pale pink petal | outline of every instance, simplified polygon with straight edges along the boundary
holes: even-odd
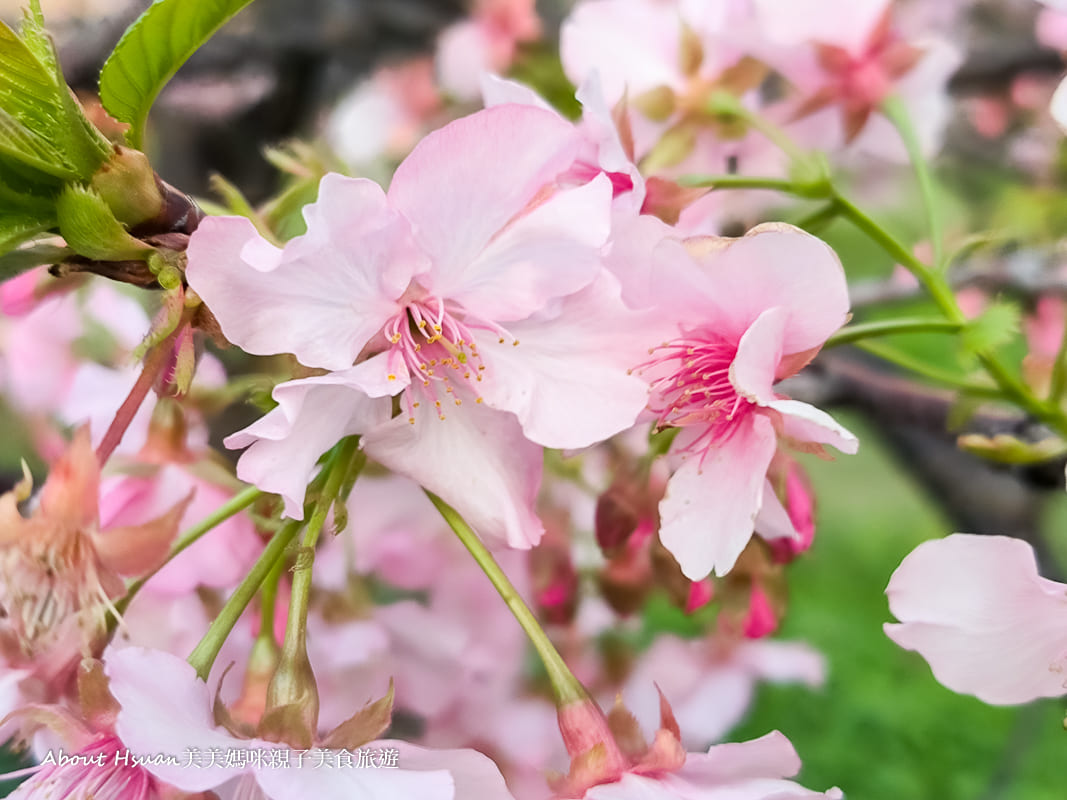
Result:
[[[778,45],[827,44],[841,48],[858,55],[866,47],[868,38],[889,6],[889,0],[804,0],[755,0],[755,6],[765,36]]]
[[[211,715],[212,700],[207,684],[199,680],[192,666],[178,657],[164,652],[131,647],[111,651],[105,663],[111,693],[122,707],[116,721],[116,733],[131,751],[140,754],[163,754],[175,756],[180,764],[156,764],[146,767],[156,776],[186,791],[202,791],[214,788],[240,773],[240,769],[220,767],[199,769],[181,766],[190,750],[195,748],[202,753],[213,747],[221,748],[224,754],[228,748],[247,748],[252,742],[243,741],[216,727]]]
[[[957,47],[945,39],[934,38],[924,41],[916,41],[912,43],[923,50],[923,58],[896,82],[895,92],[905,107],[923,155],[929,159],[940,149],[946,127],[952,118],[954,106],[948,91],[948,81],[962,62],[963,54]],[[857,151],[900,163],[907,163],[908,155],[897,130],[883,114],[873,114],[851,147]]]
[[[681,21],[677,9],[670,3],[651,3],[644,0],[596,0],[579,4],[563,24],[560,35],[560,53],[567,76],[578,86],[595,70],[599,72],[606,101],[612,105],[628,93],[631,98],[662,85],[680,91],[684,86],[679,49]]]
[[[607,240],[610,230],[612,188],[607,176],[600,175],[585,186],[557,193],[507,225],[465,269],[460,280],[446,295],[481,318],[503,323],[524,318],[542,307],[551,299],[572,294],[590,283],[602,268],[601,249]]]
[[[402,100],[380,75],[376,74],[358,85],[341,99],[331,114],[324,134],[333,150],[349,164],[356,165],[368,164],[388,154],[396,131],[403,128],[406,122]]]
[[[660,690],[670,702],[681,731],[683,744],[687,747],[705,747],[711,742],[719,740],[741,720],[751,701],[754,687],[754,679],[728,655],[719,662],[712,661],[705,642],[682,640],[672,636],[660,636],[641,657],[624,690],[625,705],[632,711],[644,730],[656,730],[660,720]]]
[[[271,800],[304,800],[309,797],[318,800],[348,800],[355,798],[370,800],[451,800],[455,797],[452,776],[445,770],[421,771],[410,769],[401,761],[396,768],[317,767],[313,750],[301,767],[279,768],[260,767],[255,770],[257,781]],[[380,748],[383,742],[372,742],[364,747],[372,750]]]
[[[455,784],[455,797],[459,800],[513,800],[511,795],[497,766],[485,755],[470,749],[435,750],[421,747],[401,741],[381,740],[374,746],[395,747],[400,750],[400,763],[403,768],[411,770],[446,770],[451,774]]]
[[[415,424],[403,414],[363,435],[362,444],[368,455],[385,466],[416,481],[454,507],[481,537],[506,542],[513,547],[527,549],[540,540],[544,528],[533,509],[540,483],[542,457],[541,448],[526,440],[514,415],[485,408],[468,400],[463,406],[446,409],[444,420],[426,403],[414,410]]]
[[[785,736],[776,730],[758,739],[737,743],[718,744],[711,747],[707,754],[691,754],[679,774],[693,781],[699,776],[705,780],[712,779],[722,782],[761,778],[788,778],[800,771],[801,762],[793,746]]]
[[[744,665],[754,675],[764,680],[776,683],[800,683],[810,687],[819,687],[825,683],[827,670],[826,658],[807,643],[782,641],[766,639],[745,641],[738,645],[734,657],[737,662]]]
[[[1063,80],[1059,85],[1053,95],[1050,110],[1054,119],[1066,135],[1067,133],[1067,80]]]
[[[94,446],[98,446],[105,436],[118,408],[129,394],[140,374],[140,368],[131,364],[121,369],[112,369],[93,362],[84,362],[74,371],[69,393],[57,412],[61,419],[71,425],[90,424]],[[137,453],[145,443],[155,403],[155,395],[150,393],[146,401],[137,409],[118,447],[117,452],[131,455]]]
[[[488,109],[454,122],[425,137],[395,172],[389,191],[390,202],[409,220],[416,240],[433,262],[433,274],[424,279],[429,289],[440,297],[451,297],[455,289],[469,284],[467,272],[494,236],[516,215],[523,211],[541,190],[571,165],[580,143],[575,128],[554,113],[530,107],[509,105]]]
[[[705,795],[679,792],[662,780],[626,772],[618,781],[593,786],[582,795],[583,800],[704,800]],[[707,800],[712,800],[714,796],[710,795]]]
[[[681,243],[670,239],[676,231],[656,216],[624,214],[614,224],[610,249],[605,259],[605,265],[621,282],[623,299],[632,308],[644,308],[656,305],[659,301],[670,302],[671,297],[661,298],[662,294],[675,284],[676,273],[681,272],[703,281]],[[700,318],[702,309],[692,314],[693,318]]]
[[[536,107],[553,113],[557,113],[548,102],[534,90],[524,84],[504,78],[494,74],[487,73],[482,75],[481,84],[481,90],[483,103],[488,108],[508,104],[513,104]]]
[[[643,176],[624,148],[613,114],[605,98],[598,73],[594,72],[577,88],[576,97],[583,107],[582,130],[591,143],[594,151],[594,163],[606,173],[627,176],[633,186],[625,196],[624,208],[636,214],[640,209],[645,198],[645,185]]]
[[[803,352],[819,346],[847,320],[849,301],[844,272],[839,259],[832,249],[818,238],[783,223],[765,223],[754,228],[744,236],[696,254],[697,259],[708,272],[715,288],[714,301],[718,309],[715,321],[716,328],[728,339],[739,340],[761,313],[770,308],[781,307],[789,313],[782,340],[782,353],[789,354]]]
[[[885,625],[886,632],[899,646],[919,652],[929,663],[936,679],[951,690],[973,695],[990,704],[1014,704],[1067,694],[1067,586],[1039,577],[1032,548],[1023,541],[1007,537],[954,534],[943,539],[924,542],[907,556],[891,577],[887,591],[890,609],[902,623]]]
[[[666,494],[660,505],[661,525],[660,536],[664,545],[676,558],[684,574],[692,580],[701,580],[714,570],[716,575],[721,576],[729,572],[752,535],[755,521],[762,503],[766,472],[776,448],[776,436],[770,421],[760,414],[750,414],[721,446],[710,449],[704,457],[690,456],[669,480]]]
[[[1038,16],[1035,25],[1035,35],[1038,43],[1048,48],[1058,50],[1067,50],[1067,2],[1062,2],[1059,9],[1051,6],[1041,11]],[[0,298],[2,298],[3,287],[0,287]]]
[[[568,449],[590,446],[632,426],[647,403],[648,390],[644,381],[626,373],[646,349],[648,339],[642,332],[645,323],[640,315],[628,311],[621,302],[617,282],[605,272],[594,284],[568,298],[557,307],[508,328],[519,344],[508,341],[501,344],[493,338],[478,345],[486,366],[482,395],[489,406],[516,414],[528,439],[548,447]]]
[[[277,407],[245,429],[226,438],[225,443],[230,449],[248,448],[238,461],[237,477],[266,491],[281,494],[285,504],[285,515],[293,519],[302,519],[305,490],[318,458],[343,437],[365,431],[388,420],[391,409],[391,402],[384,398],[370,398],[353,384],[350,374],[360,368],[281,384],[272,391]]]
[[[502,65],[494,63],[492,42],[486,27],[473,20],[464,20],[445,29],[438,38],[435,59],[436,72],[441,89],[458,100],[467,102],[477,100],[481,89],[481,80],[484,74],[499,69]]]
[[[785,308],[777,306],[767,309],[756,318],[740,339],[735,357],[729,371],[730,382],[741,396],[754,403],[765,406],[775,398],[772,388],[778,366],[783,354],[783,340],[789,315]]]
[[[781,539],[787,539],[799,542],[800,536],[787,511],[778,497],[769,481],[764,485],[763,502],[755,523],[755,530],[764,540]]]
[[[190,240],[188,275],[190,284],[216,316],[226,338],[251,353],[262,355],[291,352],[305,365],[339,370],[350,366],[365,345],[399,309],[396,303],[413,275],[427,266],[415,247],[405,220],[389,208],[381,188],[372,182],[330,174],[321,181],[319,202],[304,208],[309,232],[289,242],[282,252],[263,241],[248,220],[241,218],[207,218]]]
[[[826,413],[815,407],[800,401],[781,399],[767,402],[765,406],[782,414],[783,427],[782,434],[797,441],[831,445],[845,454],[855,454],[858,449],[858,439]]]

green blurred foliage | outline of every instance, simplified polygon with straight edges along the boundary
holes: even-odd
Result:
[[[971,697],[956,695],[936,682],[923,658],[899,648],[884,635],[881,624],[891,620],[884,592],[890,576],[905,555],[921,541],[951,533],[951,528],[923,496],[922,491],[888,460],[875,435],[858,420],[841,415],[843,422],[861,437],[861,453],[832,462],[806,459],[819,501],[815,547],[790,568],[790,609],[780,636],[809,641],[827,655],[830,677],[822,692],[787,686],[763,686],[747,719],[731,736],[736,740],[753,738],[778,728],[792,740],[804,764],[800,779],[809,788],[841,787],[850,799],[881,800],[1059,800],[1067,793],[1067,734],[1062,726],[1065,703],[1056,699],[1020,708],[993,708]],[[1062,503],[1054,517],[1067,519]]]

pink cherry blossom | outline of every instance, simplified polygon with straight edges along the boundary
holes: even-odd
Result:
[[[1039,697],[1055,697],[1067,693],[1067,585],[1039,577],[1033,550],[1026,542],[1009,537],[954,534],[943,539],[924,542],[905,558],[891,577],[887,590],[890,610],[901,622],[885,624],[885,633],[898,644],[925,657],[938,681],[953,691],[974,695],[987,703],[1000,705],[1024,703]]]
[[[578,701],[559,709],[559,726],[573,760],[567,777],[554,782],[559,800],[668,800],[675,797],[687,800],[801,800],[818,797],[842,798],[837,788],[818,794],[785,779],[799,772],[800,761],[788,740],[777,731],[754,741],[712,746],[707,753],[686,753],[681,744],[681,732],[670,705],[663,694],[659,693],[660,726],[650,746],[646,743],[636,721],[620,701],[607,718],[593,701]]]
[[[287,515],[300,518],[304,488],[319,455],[344,436],[360,432],[365,452],[385,466],[409,476],[453,504],[477,530],[524,548],[538,540],[542,528],[531,507],[540,480],[540,446],[584,448],[632,425],[644,402],[644,384],[624,370],[634,342],[625,335],[630,316],[619,301],[617,282],[603,268],[601,252],[609,233],[612,190],[604,175],[578,187],[558,187],[555,179],[571,167],[582,141],[571,125],[544,110],[507,105],[466,117],[426,137],[398,169],[387,195],[373,182],[328,175],[322,182],[319,201],[304,209],[309,231],[279,250],[260,238],[246,219],[214,217],[203,222],[190,242],[188,275],[191,285],[212,309],[228,339],[257,355],[292,351],[302,363],[334,372],[281,385],[273,392],[279,408],[226,441],[230,447],[250,446],[238,465],[238,476],[285,497]],[[390,420],[392,396],[398,396],[402,414]]]
[[[730,641],[728,637],[687,641],[671,636],[660,636],[646,653],[642,654],[623,691],[624,700],[642,726],[648,728],[655,724],[659,710],[657,687],[672,700],[672,706],[681,731],[681,740],[686,749],[697,749],[720,740],[742,719],[752,701],[758,682],[787,683],[797,682],[813,688],[824,684],[826,667],[823,656],[802,642],[758,641]]]
[[[380,68],[340,100],[327,122],[325,134],[333,149],[351,165],[366,165],[383,158],[400,159],[408,153],[428,127],[430,119],[440,111],[442,103],[433,78],[433,63],[426,57]]]
[[[684,765],[676,771],[658,775],[625,774],[616,782],[593,786],[582,795],[582,800],[673,800],[680,797],[686,800],[807,800],[811,798],[829,798],[840,800],[844,795],[836,789],[819,792],[809,790],[788,779],[800,770],[800,761],[792,745],[784,735],[776,731],[756,740],[712,746],[707,753],[687,753]]]
[[[117,737],[105,734],[98,736],[73,753],[51,752],[33,775],[8,796],[13,800],[52,800],[56,798],[90,798],[101,800],[177,800],[177,794],[162,784],[143,767],[123,759],[127,749]]]
[[[442,89],[459,100],[471,101],[478,99],[482,74],[503,72],[510,66],[515,56],[518,44],[535,40],[540,36],[541,26],[533,0],[475,0],[471,17],[446,28],[439,36],[435,60],[437,72]]]
[[[670,479],[660,508],[662,541],[691,581],[728,573],[756,528],[765,538],[798,537],[792,522],[767,480],[767,471],[776,452],[778,436],[815,445],[830,444],[845,453],[856,452],[857,439],[818,408],[775,394],[772,384],[800,369],[847,318],[848,298],[844,274],[835,253],[820,240],[784,224],[764,224],[738,239],[692,238],[683,243],[668,237],[655,244],[649,259],[641,254],[655,236],[635,235],[632,252],[613,253],[612,264],[620,270],[630,302],[646,294],[673,311],[673,325],[637,370],[652,383],[649,407],[661,426],[681,429],[670,451],[679,465]]]
[[[901,160],[906,159],[906,153],[890,123],[875,111],[890,94],[899,95],[908,111],[921,146],[928,155],[936,150],[950,112],[946,84],[962,57],[947,40],[928,36],[908,37],[893,23],[890,0],[849,0],[828,4],[823,0],[756,0],[756,10],[763,36],[755,48],[755,54],[777,69],[803,96],[798,113],[807,114],[832,106],[834,116],[840,116],[839,139],[869,153]]]
[[[389,799],[450,800],[454,797],[476,800],[509,800],[510,796],[498,771],[488,759],[474,751],[428,751],[403,742],[384,740],[368,743],[368,748],[397,750],[399,754],[397,769],[312,769],[306,752],[290,750],[286,745],[258,739],[240,738],[214,722],[212,693],[189,664],[170,654],[133,647],[111,652],[105,664],[112,694],[120,705],[115,729],[126,746],[136,752],[174,755],[178,762],[145,765],[155,776],[185,791],[204,791],[225,787],[232,791],[239,787],[253,797],[259,792],[276,800],[301,800],[309,796],[331,800],[348,800],[352,797]],[[266,756],[261,762],[250,758],[247,763],[230,762],[207,769],[182,767],[183,759],[219,747],[221,752],[259,750]],[[291,768],[270,767],[269,758],[274,751],[283,752]]]

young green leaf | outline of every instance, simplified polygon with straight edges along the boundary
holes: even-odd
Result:
[[[93,259],[110,261],[146,259],[155,252],[153,248],[132,237],[115,217],[109,206],[94,190],[72,184],[67,186],[58,198],[57,208],[60,231],[69,246],[81,255]]]
[[[127,140],[132,146],[141,149],[147,115],[159,92],[186,60],[220,28],[252,0],[156,0],[127,30],[102,68],[100,79],[100,95],[104,106],[113,117],[131,125]]]
[[[965,361],[969,361],[978,355],[993,352],[1008,342],[1019,332],[1021,315],[1019,307],[1012,303],[998,300],[991,303],[981,315],[967,323],[962,332],[960,340],[961,354]]]
[[[50,41],[43,31],[39,10],[35,7],[26,17],[19,35],[0,22],[0,152],[43,173],[42,179],[87,180],[108,156],[111,148],[105,138],[88,122],[64,81]]]

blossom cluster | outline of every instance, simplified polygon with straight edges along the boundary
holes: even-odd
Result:
[[[28,271],[0,285],[0,387],[48,475],[36,492],[30,472],[0,499],[0,730],[38,762],[13,798],[368,798],[781,800],[843,796],[837,788],[799,786],[800,759],[783,733],[723,744],[762,681],[823,685],[825,658],[806,643],[773,639],[785,612],[788,566],[813,545],[816,504],[802,457],[856,454],[858,438],[819,406],[790,396],[824,347],[893,332],[893,321],[851,323],[850,287],[838,252],[812,232],[821,216],[848,219],[910,271],[894,287],[929,290],[947,319],[900,322],[897,331],[958,332],[992,382],[955,381],[1018,406],[1067,437],[1067,419],[1053,400],[1063,387],[1063,302],[1043,297],[1026,323],[1031,352],[1017,380],[996,361],[998,300],[951,290],[936,218],[926,256],[896,243],[840,189],[868,164],[924,163],[939,147],[951,112],[945,85],[963,57],[949,39],[958,3],[931,20],[912,3],[877,0],[579,0],[561,25],[558,57],[578,103],[572,119],[531,86],[503,76],[546,31],[528,0],[478,0],[467,18],[442,32],[435,59],[382,68],[337,107],[324,135],[353,174],[297,166],[316,198],[284,220],[244,202],[190,224],[171,263],[145,261],[163,298],[152,320],[137,300],[100,280]],[[996,704],[1065,693],[1067,586],[1040,577],[1028,545],[1013,538],[958,535],[920,545],[889,582],[890,639],[923,655],[942,684]],[[642,645],[642,608],[660,598],[701,628],[690,639],[659,631]],[[825,203],[812,220],[777,221],[769,189]],[[1042,107],[1062,124],[1061,90]],[[79,266],[126,263],[79,256]]]

